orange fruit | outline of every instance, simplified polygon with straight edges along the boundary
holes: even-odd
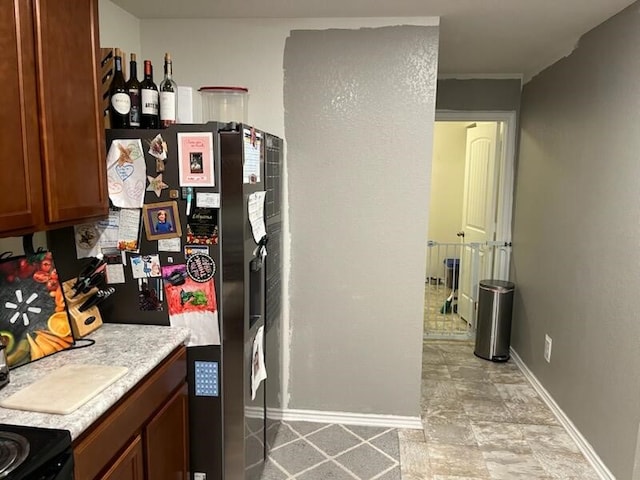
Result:
[[[71,334],[71,330],[68,317],[66,312],[56,312],[51,315],[48,320],[47,324],[50,331],[56,335],[60,337],[64,337]]]

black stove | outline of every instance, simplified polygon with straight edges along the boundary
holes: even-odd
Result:
[[[63,430],[0,424],[0,480],[73,480],[73,459],[70,432]]]

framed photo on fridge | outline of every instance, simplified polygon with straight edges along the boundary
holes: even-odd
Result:
[[[213,150],[213,132],[179,132],[177,135],[179,168],[179,184],[184,187],[188,186],[195,187],[211,187],[215,186],[215,176]]]
[[[147,239],[151,241],[155,240],[180,237],[182,233],[177,204],[175,201],[169,201],[143,205],[143,221]]]

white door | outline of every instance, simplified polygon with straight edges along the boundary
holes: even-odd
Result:
[[[497,189],[499,165],[499,158],[501,151],[499,138],[500,130],[498,122],[478,122],[467,128],[464,193],[462,223],[462,229],[464,241],[460,262],[460,272],[458,296],[458,314],[475,327],[474,303],[479,281],[492,277],[493,258],[485,258],[480,246],[494,240],[496,228]]]

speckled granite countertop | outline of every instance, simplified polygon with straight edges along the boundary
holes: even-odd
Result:
[[[66,350],[10,371],[10,383],[0,390],[0,399],[6,398],[65,364],[95,364],[124,366],[130,369],[125,375],[75,411],[67,415],[59,415],[0,408],[0,423],[62,429],[70,430],[73,440],[77,437],[152,370],[178,346],[185,343],[189,336],[189,330],[184,328],[161,326],[110,324],[105,324],[87,337],[95,340],[95,345],[85,348]],[[80,340],[77,343],[78,347],[86,342]]]

